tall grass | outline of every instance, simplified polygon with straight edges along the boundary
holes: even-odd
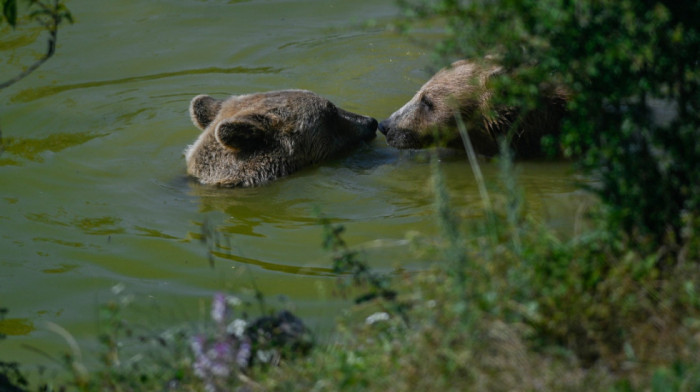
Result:
[[[625,391],[636,390],[696,390],[700,388],[700,263],[699,242],[688,223],[683,249],[674,269],[658,270],[655,256],[646,256],[624,246],[628,243],[618,234],[595,228],[563,241],[526,214],[510,154],[504,149],[500,159],[501,174],[496,193],[477,175],[486,212],[482,221],[460,222],[449,198],[437,159],[432,160],[437,218],[442,228],[441,257],[432,267],[419,273],[400,276],[394,282],[398,300],[407,304],[408,325],[393,314],[376,321],[371,316],[382,303],[367,304],[354,308],[355,314],[340,323],[341,340],[333,346],[314,351],[310,357],[273,370],[265,375],[262,390],[358,390],[397,391],[430,390],[480,391],[507,390]],[[474,172],[478,174],[478,160],[470,159]],[[369,315],[363,323],[357,315]]]

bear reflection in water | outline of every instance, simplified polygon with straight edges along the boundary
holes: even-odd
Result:
[[[312,92],[303,90],[284,90],[235,96],[220,101],[204,94],[196,97],[190,103],[190,115],[193,122],[202,132],[198,139],[185,152],[188,174],[203,184],[231,187],[242,187],[259,185],[292,173],[302,168],[334,157],[375,137],[377,123],[375,119],[346,111],[336,106],[328,100]]]

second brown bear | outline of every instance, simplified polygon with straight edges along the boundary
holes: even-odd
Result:
[[[328,100],[312,92],[303,90],[284,90],[235,96],[221,101],[206,95],[199,95],[190,102],[190,113],[193,123],[202,130],[200,136],[185,152],[188,174],[204,184],[232,187],[242,187],[258,185],[289,174],[302,168],[328,159],[375,137],[377,121],[373,118],[352,113],[338,107]]]
[[[411,100],[379,124],[379,130],[384,134],[389,145],[401,149],[425,148],[434,144],[438,141],[451,147],[462,148],[462,143],[457,127],[457,115],[465,122],[472,145],[478,154],[490,156],[499,153],[498,139],[512,130],[511,145],[518,157],[535,157],[543,155],[540,140],[543,135],[558,135],[567,100],[566,92],[562,89],[556,88],[548,94],[544,107],[535,111],[524,113],[518,107],[492,107],[492,93],[487,85],[488,79],[503,71],[501,67],[489,61],[479,62],[461,60],[440,71],[424,84]],[[517,125],[513,127],[518,118]]]

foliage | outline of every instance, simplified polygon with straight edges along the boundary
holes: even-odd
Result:
[[[1,90],[17,82],[30,74],[55,54],[59,26],[65,21],[73,24],[73,18],[71,13],[65,5],[62,0],[24,0],[28,5],[27,12],[30,19],[45,28],[49,35],[46,53],[22,72],[16,76],[10,79],[0,83],[0,90]],[[17,26],[18,18],[18,0],[0,0],[2,7],[2,14],[0,18],[0,23],[4,21],[14,28]]]
[[[87,359],[69,333],[56,325],[49,326],[71,345],[71,352],[63,354],[60,363],[65,371],[61,375],[44,383],[37,389],[8,389],[13,392],[36,390],[44,392],[73,390],[80,391],[144,391],[157,390],[180,391],[229,391],[238,388],[249,390],[258,384],[249,375],[253,372],[264,372],[269,366],[277,366],[284,360],[290,360],[306,355],[314,346],[313,336],[301,320],[286,310],[249,320],[247,315],[252,303],[235,296],[218,293],[214,295],[207,320],[197,326],[187,325],[158,330],[132,323],[125,316],[126,312],[138,299],[132,295],[123,294],[123,284],[113,288],[117,298],[100,307],[101,332],[99,339],[101,346],[98,364],[92,364],[89,370],[85,364]],[[3,375],[14,377],[18,364],[7,364],[13,366],[0,373],[0,391],[4,392]],[[27,383],[23,377],[17,381]],[[0,372],[4,368],[0,362]]]
[[[60,24],[64,19],[73,24],[73,19],[72,15],[62,0],[49,0],[45,1],[39,0],[23,0],[28,6],[29,17],[45,27],[51,23],[50,19],[55,19],[55,23]],[[14,28],[17,24],[18,16],[18,0],[0,0],[0,6],[2,6],[2,12],[0,22],[4,21]]]
[[[20,366],[17,362],[11,361],[0,360],[0,391],[5,392],[20,392],[25,391],[25,389],[28,385],[28,381],[20,369]],[[4,319],[7,312],[8,312],[7,308],[0,307],[0,322]],[[4,334],[0,333],[0,340],[6,338]]]
[[[308,353],[313,344],[311,335],[300,319],[287,311],[283,311],[274,316],[263,316],[250,323],[243,318],[233,318],[233,309],[243,303],[238,297],[215,294],[212,304],[211,318],[213,322],[215,331],[210,335],[199,334],[190,338],[190,345],[193,356],[193,367],[195,375],[204,381],[206,391],[228,391],[235,385],[252,385],[256,384],[246,375],[253,366],[278,365],[283,358],[291,358]]]
[[[463,223],[449,201],[442,178],[435,179],[436,210],[453,212],[437,215],[444,232],[436,245],[443,256],[429,269],[392,280],[397,299],[412,306],[406,308],[407,324],[394,314],[371,313],[378,305],[362,303],[339,325],[341,340],[297,362],[282,365],[261,378],[261,390],[374,391],[442,390],[452,391],[534,390],[691,391],[700,387],[700,344],[696,337],[700,330],[700,241],[696,237],[686,243],[673,267],[661,276],[653,258],[626,247],[619,235],[599,229],[565,242],[525,214],[507,153],[500,163],[503,171],[499,188],[506,192],[489,194],[494,209],[481,220]],[[365,315],[365,322],[358,322],[357,315]],[[441,176],[437,163],[433,175]]]
[[[393,300],[397,293],[390,288],[390,278],[386,275],[381,274],[373,271],[358,251],[350,249],[341,236],[345,229],[342,225],[336,225],[332,224],[331,220],[325,217],[321,217],[320,222],[324,228],[323,248],[332,252],[333,272],[341,276],[350,275],[352,284],[358,287],[366,287],[369,291],[358,296],[355,300],[356,304],[372,300],[376,298],[381,298],[389,300]],[[343,282],[343,286],[348,286],[347,282]]]
[[[14,27],[16,25],[17,15],[17,0],[3,0],[0,4],[2,7],[2,15],[7,23]]]
[[[570,156],[578,156],[581,167],[599,181],[594,190],[609,208],[608,214],[611,230],[622,229],[629,235],[634,245],[653,251],[657,245],[665,244],[676,251],[684,240],[683,230],[700,209],[700,111],[700,74],[697,57],[700,52],[700,3],[695,1],[615,0],[536,0],[514,1],[400,0],[408,18],[407,26],[423,23],[436,23],[445,27],[446,37],[436,50],[444,58],[497,58],[508,71],[492,85],[502,103],[534,108],[556,86],[565,86],[570,95],[569,114],[560,140],[549,138],[543,141],[546,147],[560,146]]]
[[[231,309],[241,301],[234,297],[227,298],[223,294],[219,294],[213,299],[211,317],[214,322],[215,332],[213,336],[195,335],[189,340],[194,358],[193,368],[196,375],[205,382],[207,390],[216,391],[225,390],[226,385],[231,385],[236,376],[241,376],[243,370],[247,368],[252,356],[252,342],[244,334],[247,323],[244,319],[229,320]]]

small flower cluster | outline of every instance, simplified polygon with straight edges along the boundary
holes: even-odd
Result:
[[[390,319],[390,317],[389,313],[385,312],[376,312],[366,318],[365,322],[367,325],[371,325],[381,321],[386,321]]]
[[[251,359],[252,349],[252,343],[245,333],[247,322],[239,318],[233,319],[233,309],[241,304],[241,300],[236,297],[219,293],[214,296],[211,312],[211,318],[214,323],[215,331],[211,336],[197,335],[191,338],[190,346],[194,356],[194,362],[193,366],[195,374],[205,382],[206,390],[212,392],[228,390],[227,386],[233,381],[232,377],[235,377],[248,367]]]

